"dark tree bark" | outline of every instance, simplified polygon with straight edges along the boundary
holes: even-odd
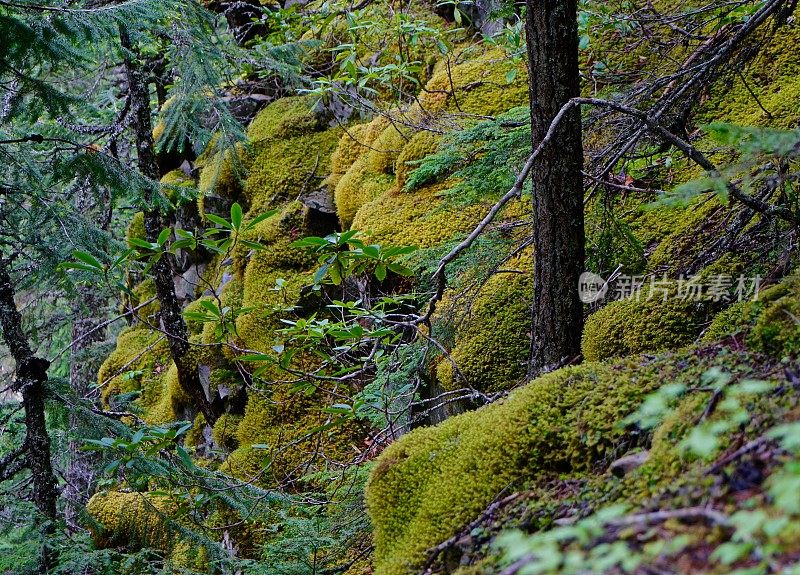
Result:
[[[584,227],[582,167],[583,159],[580,111],[576,106],[561,122],[554,140],[537,159],[532,170],[534,230],[534,292],[531,370],[532,375],[580,356],[580,341],[583,323],[583,311],[578,292],[578,281],[584,265]],[[563,105],[580,94],[577,18],[577,0],[527,0],[526,31],[529,62],[529,84],[533,148],[545,137],[552,121]]]
[[[151,268],[160,307],[159,319],[169,344],[171,356],[176,365],[180,385],[203,415],[209,425],[213,425],[222,412],[222,406],[207,396],[202,384],[197,366],[190,356],[191,347],[188,329],[183,317],[181,303],[176,293],[173,270],[174,258],[165,252]],[[126,32],[120,28],[121,45],[124,51],[124,63],[132,113],[131,124],[135,134],[138,167],[142,175],[154,182],[158,182],[161,177],[154,148],[150,110],[150,98],[147,84],[141,69],[133,59],[133,48]],[[144,213],[144,224],[148,241],[154,242],[168,223],[157,208],[148,206]],[[152,197],[146,197],[145,202],[152,203]]]
[[[9,261],[0,256],[0,326],[4,342],[15,362],[15,379],[12,389],[21,395],[25,414],[26,435],[24,446],[27,466],[31,473],[33,484],[33,502],[45,520],[43,527],[44,542],[40,562],[40,572],[46,573],[55,562],[55,551],[49,546],[48,536],[53,533],[57,510],[57,481],[52,467],[49,436],[46,428],[45,411],[45,386],[48,380],[47,371],[50,362],[34,355],[22,327],[22,318],[16,306],[14,285],[10,276]]]

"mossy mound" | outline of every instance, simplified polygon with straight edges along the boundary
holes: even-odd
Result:
[[[477,204],[466,207],[444,205],[441,195],[448,187],[447,183],[430,185],[410,192],[395,192],[384,195],[366,204],[357,213],[351,228],[371,233],[374,242],[389,245],[412,245],[422,248],[430,248],[451,240],[459,234],[471,231],[484,215],[487,208],[486,204]]]
[[[361,206],[370,201],[381,196],[391,188],[394,181],[392,162],[387,157],[399,154],[400,150],[395,150],[378,146],[378,141],[385,130],[396,131],[386,117],[378,116],[367,124],[362,125],[351,134],[358,135],[359,139],[357,143],[350,139],[342,138],[335,156],[337,163],[335,167],[342,174],[335,178],[334,199],[338,215],[343,229],[348,229]],[[353,160],[348,167],[345,160]],[[388,143],[383,141],[381,146]]]
[[[420,107],[427,113],[444,112],[479,115],[498,115],[512,108],[528,104],[527,74],[523,63],[513,61],[503,49],[495,48],[482,51],[473,47],[461,53],[453,60],[447,59],[439,61],[435,66],[433,75],[419,96]]]
[[[398,575],[414,572],[424,559],[426,550],[444,540],[482,511],[499,493],[523,480],[531,481],[548,474],[587,472],[600,461],[611,456],[624,433],[617,423],[634,410],[644,396],[661,384],[660,366],[635,366],[589,363],[545,375],[513,393],[508,399],[477,411],[452,418],[435,427],[416,430],[390,446],[378,459],[367,488],[368,509],[375,527],[375,566],[377,575]]]
[[[204,162],[200,173],[198,187],[201,199],[210,194],[236,201],[242,199],[243,181],[245,168],[242,157],[246,149],[242,144],[234,147],[214,154]],[[199,210],[203,213],[202,203]]]
[[[304,96],[283,98],[275,101],[259,113],[248,128],[249,148],[244,156],[244,161],[248,174],[244,184],[244,195],[253,214],[262,213],[286,200],[293,200],[301,193],[315,191],[331,171],[331,157],[343,133],[340,128],[328,128],[328,123],[315,106],[314,98]]]
[[[493,275],[474,297],[466,303],[468,310],[464,319],[455,326],[455,344],[449,356],[455,362],[466,381],[462,382],[455,376],[453,365],[447,358],[441,359],[437,366],[437,377],[444,390],[453,390],[468,384],[473,388],[486,392],[494,392],[514,384],[525,375],[530,349],[530,308],[533,292],[533,283],[530,257],[517,257],[503,266],[511,271]],[[448,310],[447,315],[459,315]]]
[[[739,335],[749,349],[778,358],[795,357],[800,353],[800,276],[795,275],[759,293],[756,300],[738,302],[716,316],[703,336],[703,341],[716,341],[730,335]]]
[[[104,402],[113,396],[123,393],[129,393],[160,384],[160,381],[170,362],[169,350],[166,341],[158,334],[139,327],[124,329],[117,337],[115,350],[108,356],[99,369],[97,378]]]
[[[133,248],[134,246],[131,242],[132,239],[146,240],[146,231],[144,223],[144,212],[136,212],[129,223],[126,232],[126,238],[128,245],[128,247]]]
[[[275,207],[284,201],[296,199],[301,193],[314,191],[328,175],[330,168],[330,157],[336,148],[342,133],[340,128],[333,128],[320,132],[314,132],[282,140],[263,140],[253,144],[247,158],[248,175],[244,187],[244,194],[252,213],[257,214]]]
[[[93,538],[100,548],[113,547],[120,544],[136,548],[149,547],[164,551],[172,550],[180,537],[174,527],[170,528],[167,523],[167,518],[176,512],[178,506],[165,497],[158,497],[143,493],[112,491],[96,493],[87,504],[86,511],[100,525],[92,530]]]
[[[698,302],[688,298],[678,298],[673,292],[664,299],[663,295],[657,294],[650,300],[645,290],[639,299],[635,296],[612,302],[591,315],[586,322],[582,337],[582,352],[585,360],[594,361],[646,352],[653,352],[678,348],[693,342],[700,333],[706,307],[703,302]]]
[[[184,537],[178,524],[172,520],[178,509],[178,505],[167,497],[135,492],[106,491],[95,494],[88,502],[86,510],[95,524],[89,528],[95,543],[99,548],[111,548],[123,546],[129,549],[151,548],[166,554],[166,567],[177,572],[187,569],[194,571],[206,572],[209,567],[207,550],[188,540]]]
[[[769,34],[769,40],[760,45],[756,56],[737,74],[731,74],[716,83],[710,96],[705,99],[696,117],[699,124],[714,121],[722,121],[751,126],[768,126],[787,129],[796,128],[800,113],[800,29],[797,20],[800,11],[796,11],[793,20],[786,24],[774,27]]]
[[[252,142],[257,142],[274,139],[286,139],[316,131],[324,127],[327,123],[321,109],[316,104],[315,98],[310,96],[294,96],[281,98],[273,102],[257,115],[249,125],[247,131],[247,137]]]
[[[708,504],[710,500],[727,511],[742,505],[741,487],[727,485],[729,477],[720,469],[718,478],[709,477],[709,461],[678,448],[704,418],[712,425],[731,416],[724,409],[708,410],[713,390],[705,386],[704,375],[721,368],[738,381],[757,379],[774,382],[788,378],[780,364],[761,363],[756,354],[714,346],[648,357],[570,367],[539,377],[504,400],[471,413],[454,417],[435,427],[416,430],[393,444],[378,458],[367,487],[368,510],[375,526],[375,571],[377,575],[404,575],[419,572],[430,550],[457,533],[461,538],[444,564],[468,566],[467,573],[497,573],[493,565],[486,571],[470,557],[457,555],[480,542],[490,559],[497,558],[490,546],[494,533],[514,527],[541,533],[559,527],[555,519],[568,520],[617,503],[639,510],[676,509]],[[797,399],[787,385],[775,385],[777,392],[747,399],[747,410],[753,417],[721,440],[741,443],[748,437],[760,437],[769,426],[797,419]],[[628,421],[646,396],[668,382],[692,389],[675,400],[650,434]],[[509,513],[499,508],[479,519],[488,506],[505,494],[516,493],[524,502]],[[612,472],[621,455],[640,452],[645,447],[644,457],[621,476]]]

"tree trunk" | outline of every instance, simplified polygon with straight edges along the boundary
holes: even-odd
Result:
[[[160,323],[168,341],[172,358],[176,365],[180,385],[204,416],[208,425],[213,425],[221,413],[220,406],[207,397],[202,385],[197,367],[188,354],[191,348],[188,329],[183,317],[180,301],[176,294],[173,276],[173,257],[165,252],[152,267],[157,299],[160,304]],[[133,48],[126,32],[120,28],[121,45],[124,51],[124,64],[130,99],[132,116],[131,123],[135,134],[138,167],[142,175],[154,182],[159,182],[160,175],[154,147],[150,114],[150,98],[147,84],[140,68],[132,58]],[[154,242],[167,224],[157,208],[148,205],[143,218],[148,241]],[[146,203],[152,204],[152,197],[145,197]]]
[[[73,306],[73,323],[71,335],[73,343],[70,352],[70,385],[76,397],[85,400],[90,388],[89,383],[95,379],[99,366],[98,359],[92,360],[89,356],[90,349],[105,339],[106,329],[102,327],[102,316],[98,317],[98,311],[103,309],[106,302],[93,286],[79,286],[77,300]],[[66,484],[64,491],[66,525],[73,533],[80,530],[78,519],[79,509],[83,507],[90,497],[96,471],[94,467],[97,460],[96,454],[82,449],[83,441],[73,436],[68,443],[69,461],[65,476]],[[69,416],[70,430],[71,435],[86,424],[76,413],[71,412]]]
[[[578,291],[578,282],[584,266],[583,158],[580,110],[575,108],[561,122],[552,145],[548,146],[537,159],[532,170],[534,230],[534,290],[531,373],[536,374],[579,357],[583,317],[583,310]],[[526,31],[529,62],[529,84],[533,148],[544,138],[554,117],[567,101],[581,94],[578,57],[577,0],[527,0]]]
[[[10,276],[8,260],[0,257],[0,325],[4,341],[15,362],[15,380],[12,390],[22,395],[25,414],[26,436],[24,445],[27,461],[33,482],[33,502],[45,520],[42,528],[43,546],[39,571],[45,574],[55,561],[55,553],[47,540],[54,531],[57,509],[57,481],[52,468],[49,437],[46,426],[45,413],[45,387],[49,362],[34,355],[22,328],[22,318],[16,306],[14,285]]]

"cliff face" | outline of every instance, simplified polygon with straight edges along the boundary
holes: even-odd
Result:
[[[524,383],[529,346],[529,301],[533,290],[527,228],[529,195],[512,202],[495,223],[490,237],[453,270],[447,295],[428,332],[410,338],[409,345],[434,337],[441,345],[432,353],[403,355],[430,390],[499,396],[513,389],[508,397],[435,426],[415,430],[389,445],[373,465],[365,496],[374,530],[374,569],[377,575],[395,575],[428,569],[494,571],[527,556],[528,573],[567,572],[571,559],[623,571],[626,553],[663,568],[678,553],[688,562],[679,571],[707,568],[713,548],[742,534],[741,526],[697,510],[712,507],[729,517],[744,509],[787,520],[781,529],[750,534],[751,548],[770,548],[781,565],[795,550],[790,542],[795,516],[772,492],[787,454],[766,441],[739,453],[774,427],[796,420],[798,373],[792,360],[800,350],[800,297],[797,279],[783,279],[795,256],[776,236],[793,232],[706,192],[681,205],[649,207],[653,190],[675,188],[701,172],[672,149],[645,138],[640,155],[609,179],[613,186],[590,192],[586,203],[590,264],[605,274],[621,264],[628,275],[670,276],[657,297],[630,297],[591,311],[583,337],[584,362]],[[362,466],[381,451],[362,420],[330,428],[330,406],[369,387],[372,372],[331,389],[305,381],[297,372],[319,368],[321,360],[308,348],[296,353],[293,372],[236,358],[283,348],[285,323],[324,317],[329,303],[359,286],[344,286],[338,295],[310,290],[319,264],[315,255],[291,245],[297,239],[350,229],[370,233],[370,243],[419,248],[405,263],[416,273],[412,279],[390,277],[382,289],[391,294],[430,289],[429,274],[439,256],[480,221],[526,155],[527,81],[523,63],[498,47],[466,41],[445,57],[425,53],[419,93],[411,101],[366,120],[339,122],[312,95],[281,98],[260,111],[247,129],[248,142],[227,153],[199,157],[197,182],[174,173],[163,184],[198,186],[198,212],[208,226],[235,201],[244,207],[244,223],[275,211],[246,232],[233,252],[203,262],[186,307],[198,365],[210,393],[228,399],[229,411],[210,428],[182,392],[163,340],[151,326],[158,304],[141,307],[138,321],[121,334],[98,376],[106,402],[135,391],[144,421],[154,424],[193,419],[185,444],[198,464],[262,486],[297,491],[320,486],[314,474],[357,459]],[[741,65],[715,77],[668,119],[697,145],[745,177],[752,166],[737,163],[742,153],[719,145],[698,127],[712,121],[790,129],[800,120],[799,28],[791,18],[758,30],[735,49]],[[622,24],[587,26],[585,94],[614,97],[649,75],[664,77],[685,65],[697,40],[675,41],[682,32],[663,24],[648,31],[672,42],[648,42]],[[122,539],[171,551],[179,563],[187,543],[169,541],[145,503],[147,489],[118,486],[94,497],[88,509],[102,525],[96,539],[106,545]],[[691,274],[708,283],[721,276],[763,277],[769,288],[755,303],[680,297],[679,277]],[[587,167],[592,164],[626,127],[586,113]],[[669,520],[610,518],[591,531],[596,512],[619,503],[638,516],[658,510],[696,509]],[[205,301],[218,305],[232,318],[222,346],[217,325],[193,319]],[[240,549],[257,550],[270,536],[257,527],[235,531]],[[692,34],[709,38],[733,32],[737,21],[700,25]],[[770,391],[741,390],[736,410],[726,392],[746,380],[765,381]],[[605,554],[589,557],[584,539],[607,541]],[[717,442],[707,454],[690,450],[703,434]],[[660,400],[653,422],[631,415]],[[541,537],[500,538],[496,535],[513,527]],[[672,550],[647,547],[655,539],[683,542]],[[153,296],[146,281],[133,291],[140,303]],[[676,10],[671,2],[657,2],[654,10]],[[443,407],[437,417],[471,406]],[[369,569],[362,557],[350,570]],[[128,234],[141,235],[134,219]],[[552,565],[538,565],[546,554]]]

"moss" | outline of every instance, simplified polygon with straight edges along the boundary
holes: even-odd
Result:
[[[441,135],[427,130],[423,130],[413,135],[403,148],[396,160],[395,175],[396,173],[396,184],[398,189],[403,189],[409,175],[417,166],[416,162],[437,151],[439,143],[441,139]]]
[[[333,431],[322,433],[314,431],[327,421],[327,415],[321,409],[330,404],[332,398],[320,391],[310,395],[290,391],[288,385],[275,383],[270,388],[249,395],[245,413],[238,426],[236,436],[240,446],[230,454],[220,469],[225,472],[245,480],[257,479],[258,484],[265,486],[283,485],[287,487],[296,485],[306,476],[326,468],[326,461],[341,461],[349,458],[353,452],[351,446],[361,434],[351,425],[337,426]]]
[[[235,147],[213,154],[204,164],[200,173],[198,188],[201,199],[205,196],[211,194],[237,201],[242,198],[244,167],[241,157],[245,149],[241,144]],[[202,206],[200,212],[203,213]]]
[[[545,375],[513,393],[508,399],[477,411],[449,419],[437,427],[416,430],[388,447],[378,460],[367,487],[367,504],[375,529],[375,566],[377,575],[393,575],[414,572],[424,559],[425,550],[444,540],[482,511],[498,494],[524,479],[531,481],[551,473],[582,473],[613,453],[624,432],[617,423],[635,409],[642,397],[662,381],[647,369],[631,373],[621,367],[590,363]]]
[[[181,386],[179,381],[177,368],[173,362],[169,367],[163,377],[152,380],[142,388],[142,393],[139,402],[144,408],[144,420],[151,424],[165,424],[184,419],[181,415],[184,410],[192,405],[190,399]]]
[[[523,62],[513,62],[503,49],[496,48],[478,52],[469,49],[458,55],[456,61],[451,60],[448,70],[447,59],[437,63],[432,76],[419,98],[422,109],[432,113],[444,111],[459,113],[482,115],[497,115],[518,106],[528,105],[527,75]],[[511,83],[507,82],[507,75],[514,70],[516,75]]]
[[[705,99],[697,118],[698,124],[713,121],[722,121],[751,126],[770,126],[778,128],[795,128],[800,117],[800,64],[797,47],[800,43],[800,27],[796,22],[773,28],[769,35],[769,41],[759,46],[757,56],[742,69],[741,74],[732,74],[716,83],[709,98]],[[753,93],[757,95],[758,101],[753,97]]]
[[[212,429],[212,436],[216,444],[222,448],[232,450],[236,448],[238,444],[237,430],[243,416],[226,413],[219,418]]]
[[[385,194],[363,206],[357,213],[352,228],[371,232],[374,242],[389,245],[413,245],[423,248],[436,246],[453,239],[459,234],[470,231],[485,214],[487,206],[483,204],[477,204],[466,207],[444,207],[440,194],[449,186],[445,183],[431,185],[407,193],[396,192]]]
[[[144,221],[144,212],[136,212],[133,216],[127,228],[126,234],[126,238],[128,245],[128,247],[133,248],[132,239],[146,240],[147,236]]]
[[[747,300],[738,302],[716,315],[703,336],[704,342],[715,342],[730,336],[740,335],[743,342],[752,350],[779,358],[797,355],[800,351],[800,276],[794,274],[782,282],[760,292],[756,300]]]
[[[315,110],[316,99],[312,96],[295,96],[281,98],[273,102],[256,115],[247,130],[247,137],[252,142],[258,142],[275,139],[275,140],[286,139],[317,131],[325,127],[326,123],[324,117],[319,110]]]
[[[386,127],[375,140],[367,154],[369,167],[372,172],[378,174],[395,174],[395,162],[412,135],[412,130],[393,123]]]
[[[156,298],[156,292],[154,280],[152,278],[148,278],[136,286],[132,291],[132,296],[129,303],[135,308],[151,300],[148,304],[142,306],[136,312],[136,317],[138,321],[146,325],[158,325],[158,319],[157,315],[160,310],[160,304]]]
[[[91,529],[94,540],[99,547],[104,548],[120,545],[135,547],[150,547],[164,551],[170,551],[177,544],[179,537],[174,528],[169,527],[165,519],[176,512],[177,507],[168,498],[135,492],[108,491],[95,494],[87,503],[86,512],[100,525]]]
[[[339,142],[335,151],[331,157],[331,176],[329,177],[328,184],[331,188],[335,188],[337,183],[356,161],[369,150],[366,135],[368,131],[369,125],[365,123],[352,126],[346,129]]]
[[[341,136],[342,131],[336,127],[325,131],[306,134],[283,140],[272,140],[260,141],[253,144],[247,158],[248,175],[245,182],[244,193],[253,213],[261,213],[275,207],[279,202],[295,198],[304,191],[308,192],[313,191],[328,174],[330,169],[330,158]]]
[[[169,351],[165,340],[161,339],[160,335],[145,329],[135,327],[125,329],[118,335],[115,349],[103,363],[98,371],[98,384],[101,388],[103,401],[108,401],[110,397],[117,394],[134,392],[153,384],[161,378],[169,363]]]
[[[704,303],[677,297],[672,291],[665,302],[661,293],[648,300],[646,287],[639,299],[632,297],[612,302],[588,317],[582,336],[582,354],[587,361],[595,361],[613,357],[677,348],[689,344],[699,335],[705,308]]]
[[[533,290],[530,257],[518,258],[504,265],[507,269],[519,270],[524,273],[506,273],[494,275],[482,288],[470,305],[469,315],[463,324],[457,326],[455,343],[450,355],[469,385],[481,391],[491,392],[511,386],[524,376],[530,349],[530,306]],[[443,388],[447,390],[455,389],[465,384],[455,379],[452,363],[445,358],[440,361],[437,367],[437,376]]]
[[[315,269],[316,261],[307,251],[291,247],[291,242],[303,236],[303,207],[298,201],[285,206],[282,212],[260,223],[252,232],[251,237],[260,241],[266,247],[248,259],[237,258],[246,261],[243,277],[242,305],[253,310],[238,317],[236,322],[238,334],[245,345],[250,349],[267,350],[274,344],[275,311],[294,305],[300,297],[302,288],[311,282],[310,270]],[[276,290],[276,283],[278,279],[285,280],[284,288]]]
[[[186,447],[196,448],[205,443],[205,431],[207,424],[204,416],[200,412],[195,418],[192,426],[188,432],[186,433],[184,443]]]
[[[376,174],[370,171],[368,156],[362,156],[353,165],[340,179],[335,189],[334,195],[337,212],[343,229],[349,229],[352,224],[356,214],[363,205],[381,196],[391,189],[395,179],[391,174]]]
[[[376,141],[384,131],[392,126],[385,116],[378,116],[369,123],[361,126],[352,134],[358,134],[360,144],[353,145],[352,140],[342,139],[334,156],[336,160],[335,169],[339,171],[339,175],[335,176],[334,199],[340,221],[343,229],[349,228],[358,209],[366,203],[379,197],[391,188],[394,181],[393,177],[388,171],[384,172],[373,170],[373,155],[376,165],[381,164],[380,160],[384,155],[389,154],[389,150],[377,147]],[[345,159],[352,160],[348,166]]]
[[[169,172],[162,177],[160,181],[162,192],[173,204],[178,205],[185,203],[193,197],[192,190],[195,184],[193,179],[185,174],[181,169],[176,169]]]
[[[760,309],[757,317],[747,338],[748,346],[756,350],[776,357],[797,356],[800,352],[800,277],[796,276],[764,293],[760,304],[756,304]]]

